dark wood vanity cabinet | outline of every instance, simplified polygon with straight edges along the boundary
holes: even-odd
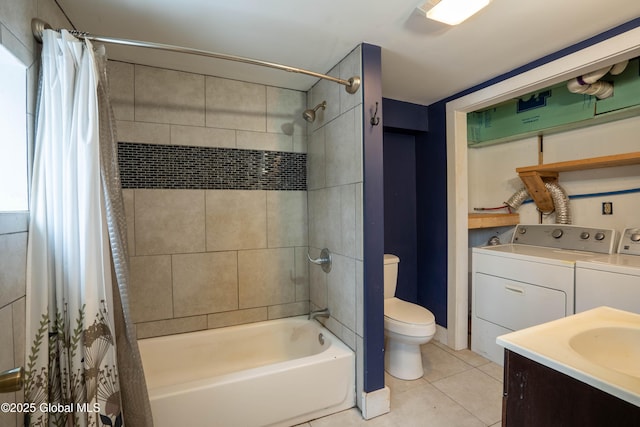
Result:
[[[502,412],[502,425],[508,427],[554,427],[559,426],[592,427],[609,427],[640,426],[640,407],[636,406],[560,372],[538,363],[509,350],[505,350],[504,379],[504,388]]]

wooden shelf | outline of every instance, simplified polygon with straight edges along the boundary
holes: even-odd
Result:
[[[636,164],[640,164],[640,152],[628,153],[576,160],[523,167],[515,169],[517,173],[540,172],[560,172],[584,170],[611,167],[632,165]]]
[[[543,212],[551,212],[554,208],[553,202],[550,195],[545,186],[545,182],[553,182],[557,181],[559,172],[575,171],[602,168],[640,164],[640,152],[628,153],[569,161],[545,164],[516,168],[516,170],[539,210]]]
[[[517,225],[519,222],[519,213],[468,213],[468,229],[475,229],[506,226]]]

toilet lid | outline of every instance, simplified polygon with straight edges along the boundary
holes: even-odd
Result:
[[[427,326],[435,323],[435,316],[428,310],[421,306],[393,297],[384,300],[384,315],[389,318],[397,322]]]

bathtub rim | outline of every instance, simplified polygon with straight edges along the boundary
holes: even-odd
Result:
[[[325,338],[330,340],[330,345],[324,350],[318,353],[298,358],[285,360],[275,363],[201,379],[195,380],[148,389],[149,399],[159,399],[183,394],[189,391],[204,390],[215,385],[221,385],[231,383],[243,379],[265,376],[277,372],[290,369],[294,367],[302,367],[316,364],[318,359],[332,360],[352,357],[355,370],[356,353],[320,322],[315,319],[310,321],[306,315],[302,315],[237,325],[182,333],[156,337],[144,338],[137,341],[171,341],[177,338],[187,339],[197,335],[216,335],[216,333],[230,333],[235,330],[255,329],[281,323],[289,323],[293,320],[297,323],[304,323],[313,322],[318,332],[323,334]],[[211,379],[216,379],[213,384]]]

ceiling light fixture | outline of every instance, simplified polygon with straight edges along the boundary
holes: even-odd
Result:
[[[455,25],[459,24],[485,7],[492,1],[490,0],[428,0],[416,8],[420,11],[425,14],[427,18],[441,22],[450,25]]]

